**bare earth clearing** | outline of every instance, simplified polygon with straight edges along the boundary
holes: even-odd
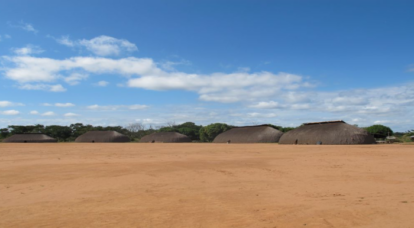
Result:
[[[414,145],[318,146],[301,146],[269,144],[140,144],[135,143],[119,144],[4,144],[0,145],[0,227],[140,227],[144,228],[159,227],[195,228],[202,227],[321,227],[414,227]]]

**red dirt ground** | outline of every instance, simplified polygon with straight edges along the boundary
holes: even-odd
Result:
[[[304,146],[265,144],[142,144],[135,143],[119,144],[77,144],[73,143],[51,144],[2,144],[0,146],[0,227],[133,227],[152,228],[175,227],[179,228],[226,227],[252,227],[256,228],[307,227],[323,228],[328,227],[414,227],[414,145]]]

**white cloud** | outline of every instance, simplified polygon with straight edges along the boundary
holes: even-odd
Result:
[[[9,22],[10,23],[8,23],[10,27],[19,28],[29,32],[38,33],[38,30],[34,28],[34,26],[32,24],[26,23],[22,21],[21,21],[17,24],[13,24]]]
[[[76,105],[72,103],[57,103],[53,104],[47,103],[43,103],[40,105],[48,107],[52,106],[59,107],[72,107]]]
[[[180,72],[167,73],[161,72],[156,75],[144,75],[138,78],[133,78],[128,81],[128,86],[153,90],[183,90],[194,91],[200,94],[200,99],[206,101],[225,102],[234,102],[250,100],[254,100],[263,97],[268,97],[280,94],[286,90],[294,90],[303,87],[308,87],[308,84],[303,82],[302,77],[294,74],[282,73],[274,74],[270,72],[259,72],[255,73],[237,72],[228,74],[220,73],[216,73],[209,75],[188,74]]]
[[[45,51],[38,46],[31,45],[27,45],[27,46],[20,48],[18,48],[12,49],[15,54],[20,55],[26,55],[39,54],[44,52]]]
[[[106,81],[100,81],[95,84],[96,86],[105,87],[110,83]]]
[[[77,44],[74,41],[70,40],[69,36],[62,36],[61,38],[55,39],[58,43],[69,47],[73,47]]]
[[[248,67],[238,67],[237,71],[238,69],[238,72],[249,72],[250,70],[250,68]]]
[[[318,112],[331,113],[337,115],[349,114],[354,116],[352,119],[368,115],[373,116],[393,116],[406,115],[414,111],[414,83],[411,83],[401,86],[376,88],[372,89],[358,89],[341,91],[325,92],[310,91],[308,92],[290,92],[289,96],[281,96],[277,99],[269,101],[262,101],[249,106],[252,108],[259,109],[273,109],[296,110],[304,110]],[[292,97],[298,97],[293,100]]]
[[[136,75],[158,74],[161,70],[157,68],[155,64],[151,59],[130,57],[130,58],[115,59],[92,57],[76,57],[62,60],[58,60],[47,58],[40,58],[29,56],[21,56],[7,57],[3,57],[3,59],[15,65],[4,69],[6,78],[14,80],[20,83],[33,82],[52,82],[62,78],[68,77],[73,74],[71,71],[76,70],[82,70],[86,73],[101,74],[115,74],[127,76]],[[66,73],[69,76],[65,76]]]
[[[20,114],[20,112],[16,110],[8,110],[4,111],[0,111],[0,114],[5,115],[16,115]]]
[[[97,55],[103,56],[118,55],[123,51],[132,52],[136,51],[138,50],[135,44],[123,39],[118,39],[108,36],[104,36],[104,35],[92,39],[90,40],[86,40],[84,39],[79,41],[80,45],[84,46],[85,47],[90,51]]]
[[[73,73],[71,74],[67,77],[64,78],[64,81],[70,85],[75,85],[79,84],[79,81],[84,80],[88,78],[88,75],[87,74]]]
[[[20,89],[29,90],[41,90],[53,92],[63,92],[67,90],[63,87],[63,86],[59,84],[55,85],[39,84],[23,84],[19,86]]]
[[[11,36],[7,34],[3,35],[4,36],[0,35],[0,41],[4,40],[5,39],[11,39]]]
[[[141,110],[146,109],[149,107],[146,105],[131,105],[127,106],[128,109],[133,110]]]
[[[75,117],[80,115],[73,113],[72,113],[67,113],[63,115],[66,117]]]
[[[27,23],[23,23],[22,26],[23,29],[27,31],[36,33],[39,31],[35,29],[32,25]]]
[[[117,56],[125,52],[133,52],[138,50],[136,45],[124,39],[119,39],[108,36],[102,35],[89,40],[85,39],[74,41],[69,38],[69,36],[63,36],[55,41],[61,44],[70,47],[83,47],[96,55],[101,56]]]
[[[8,101],[0,101],[0,107],[6,107],[19,106],[23,106],[25,105],[21,103],[17,103]]]
[[[39,112],[34,110],[29,112],[31,113],[29,114],[34,115],[38,115],[39,113]]]
[[[88,106],[87,108],[91,110],[109,110],[113,111],[121,109],[136,110],[143,110],[148,108],[148,106],[146,105],[141,105],[137,104],[133,105],[111,105],[101,106],[96,104],[94,105]]]
[[[277,102],[271,101],[267,101],[269,102],[260,102],[256,104],[249,106],[253,108],[264,109],[272,109],[283,108],[286,106],[281,105]]]
[[[47,111],[49,112],[46,112],[40,115],[45,116],[54,116],[55,114],[55,113],[51,111]]]
[[[179,61],[164,61],[159,64],[162,69],[169,71],[176,71],[175,66],[182,65],[191,65],[191,62],[187,60],[182,59]]]
[[[70,103],[55,103],[55,106],[58,107],[71,107],[76,106],[74,104]]]
[[[273,113],[259,113],[256,112],[252,113],[247,113],[248,118],[249,117],[256,118],[272,118],[277,117],[277,115]]]

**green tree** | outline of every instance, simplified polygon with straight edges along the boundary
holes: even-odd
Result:
[[[74,141],[77,137],[85,133],[94,129],[95,128],[91,125],[84,125],[81,123],[74,123],[76,124],[72,124],[68,127],[70,127],[72,131],[71,140],[69,141]]]
[[[368,133],[372,135],[376,138],[385,138],[389,135],[393,135],[393,131],[389,127],[382,125],[373,125],[364,129],[368,132]]]
[[[8,128],[3,128],[1,129],[0,130],[0,138],[7,138],[8,137],[10,133]]]
[[[284,127],[276,125],[268,124],[270,126],[280,131],[284,132],[284,133],[289,131],[295,129],[294,127]]]
[[[35,125],[29,125],[25,126],[21,125],[9,125],[8,127],[12,135],[16,134],[33,133],[43,133],[44,131],[44,126],[39,124]]]
[[[288,132],[288,131],[296,129],[295,127],[282,127],[280,130],[284,133]]]
[[[169,126],[160,128],[158,131],[159,132],[177,132],[181,134],[183,134],[189,137],[194,141],[199,141],[200,139],[200,129],[203,127],[192,122],[187,122],[179,125],[177,125]]]
[[[201,128],[199,132],[200,137],[200,141],[205,142],[212,142],[216,136],[223,132],[224,132],[231,129],[234,126],[230,126],[226,124],[220,123],[214,123]]]
[[[56,139],[60,142],[70,141],[70,139],[72,135],[72,131],[71,127],[65,126],[53,125],[49,125],[51,126],[46,126],[43,133],[51,137]]]

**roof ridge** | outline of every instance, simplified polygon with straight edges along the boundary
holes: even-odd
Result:
[[[346,123],[345,121],[341,120],[333,120],[335,121],[330,121],[314,122],[305,123],[302,125],[309,125],[324,124],[339,123]]]

